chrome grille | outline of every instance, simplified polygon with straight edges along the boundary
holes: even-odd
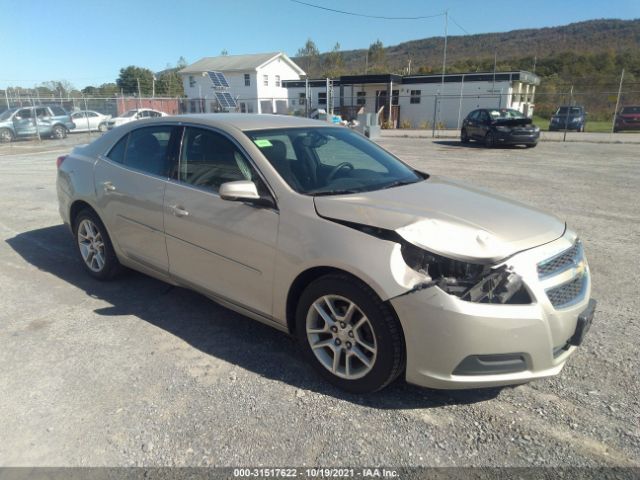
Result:
[[[557,309],[567,307],[581,300],[587,280],[587,274],[582,274],[568,282],[553,288],[546,290],[547,295],[552,305]]]
[[[549,276],[558,274],[568,269],[577,265],[583,258],[583,251],[582,244],[578,239],[573,246],[557,255],[537,264],[538,277],[541,279]]]

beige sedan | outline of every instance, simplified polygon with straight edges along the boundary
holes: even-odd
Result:
[[[88,274],[102,280],[114,278],[123,265],[176,285],[191,288],[236,311],[296,336],[308,360],[332,383],[353,393],[379,390],[403,374],[408,382],[434,388],[470,388],[514,384],[557,374],[581,342],[592,321],[595,302],[590,299],[590,274],[580,239],[558,218],[504,198],[415,170],[358,133],[321,122],[285,116],[237,114],[220,114],[157,118],[124,125],[58,159],[58,194],[61,217],[72,230],[79,257]]]

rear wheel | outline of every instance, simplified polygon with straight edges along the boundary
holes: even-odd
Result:
[[[13,141],[14,137],[13,133],[11,130],[4,128],[6,129],[0,129],[0,143],[8,143],[12,141]]]
[[[61,139],[66,138],[67,134],[67,129],[61,125],[55,125],[52,129],[51,137],[55,139]]]
[[[95,212],[91,210],[85,209],[78,214],[74,223],[74,232],[79,255],[87,272],[93,277],[100,280],[108,280],[117,274],[121,268],[115,253],[109,236],[103,224]]]
[[[296,313],[296,335],[306,358],[319,372],[328,381],[338,387],[354,393],[367,393],[382,389],[398,377],[404,368],[405,350],[400,324],[390,308],[365,284],[346,275],[337,274],[324,276],[310,284],[301,296]]]

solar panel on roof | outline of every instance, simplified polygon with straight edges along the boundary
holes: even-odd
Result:
[[[226,79],[224,75],[220,72],[212,71],[208,71],[207,73],[215,88],[216,87],[229,87],[228,81]]]
[[[224,108],[234,108],[236,107],[236,103],[232,96],[227,92],[215,92],[216,97],[220,105]]]

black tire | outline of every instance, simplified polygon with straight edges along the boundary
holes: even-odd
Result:
[[[484,139],[484,146],[487,148],[494,148],[496,145],[495,134],[491,131],[489,131],[486,135]]]
[[[466,129],[464,127],[461,131],[461,143],[466,144],[470,142],[470,140]]]
[[[64,126],[60,125],[54,125],[52,129],[51,137],[55,139],[63,139],[67,137],[67,130]]]
[[[0,130],[0,143],[9,143],[13,141],[14,140],[14,136],[13,132],[9,129],[5,128],[1,129]]]
[[[525,147],[528,148],[535,148],[537,145],[537,143],[533,143],[535,144],[526,144]]]
[[[401,374],[405,366],[405,349],[403,333],[398,320],[389,305],[381,301],[377,294],[361,281],[344,274],[329,274],[314,281],[306,288],[300,297],[296,311],[296,336],[305,357],[318,371],[324,378],[337,387],[353,393],[370,393],[384,388]],[[313,351],[307,333],[307,317],[315,302],[328,295],[342,297],[355,304],[360,311],[369,321],[371,337],[375,337],[376,354],[366,374],[356,379],[343,378],[335,374],[322,364]],[[339,357],[347,362],[348,354],[344,353]],[[354,350],[360,346],[353,340]],[[343,349],[345,353],[348,346],[348,340]],[[357,323],[355,315],[351,320]],[[322,335],[334,335],[329,332]],[[360,339],[360,333],[355,336]]]
[[[98,127],[98,131],[103,133],[107,131],[108,129],[107,124],[105,123],[100,123]]]
[[[73,230],[77,253],[86,272],[91,276],[99,280],[109,280],[116,276],[122,269],[114,250],[110,238],[104,225],[96,213],[89,209],[83,209],[76,217],[73,222]],[[101,251],[103,255],[104,261],[103,266],[97,270],[89,267],[81,251],[79,234],[78,233],[81,225],[85,220],[91,222],[99,233],[101,238],[103,247]]]

